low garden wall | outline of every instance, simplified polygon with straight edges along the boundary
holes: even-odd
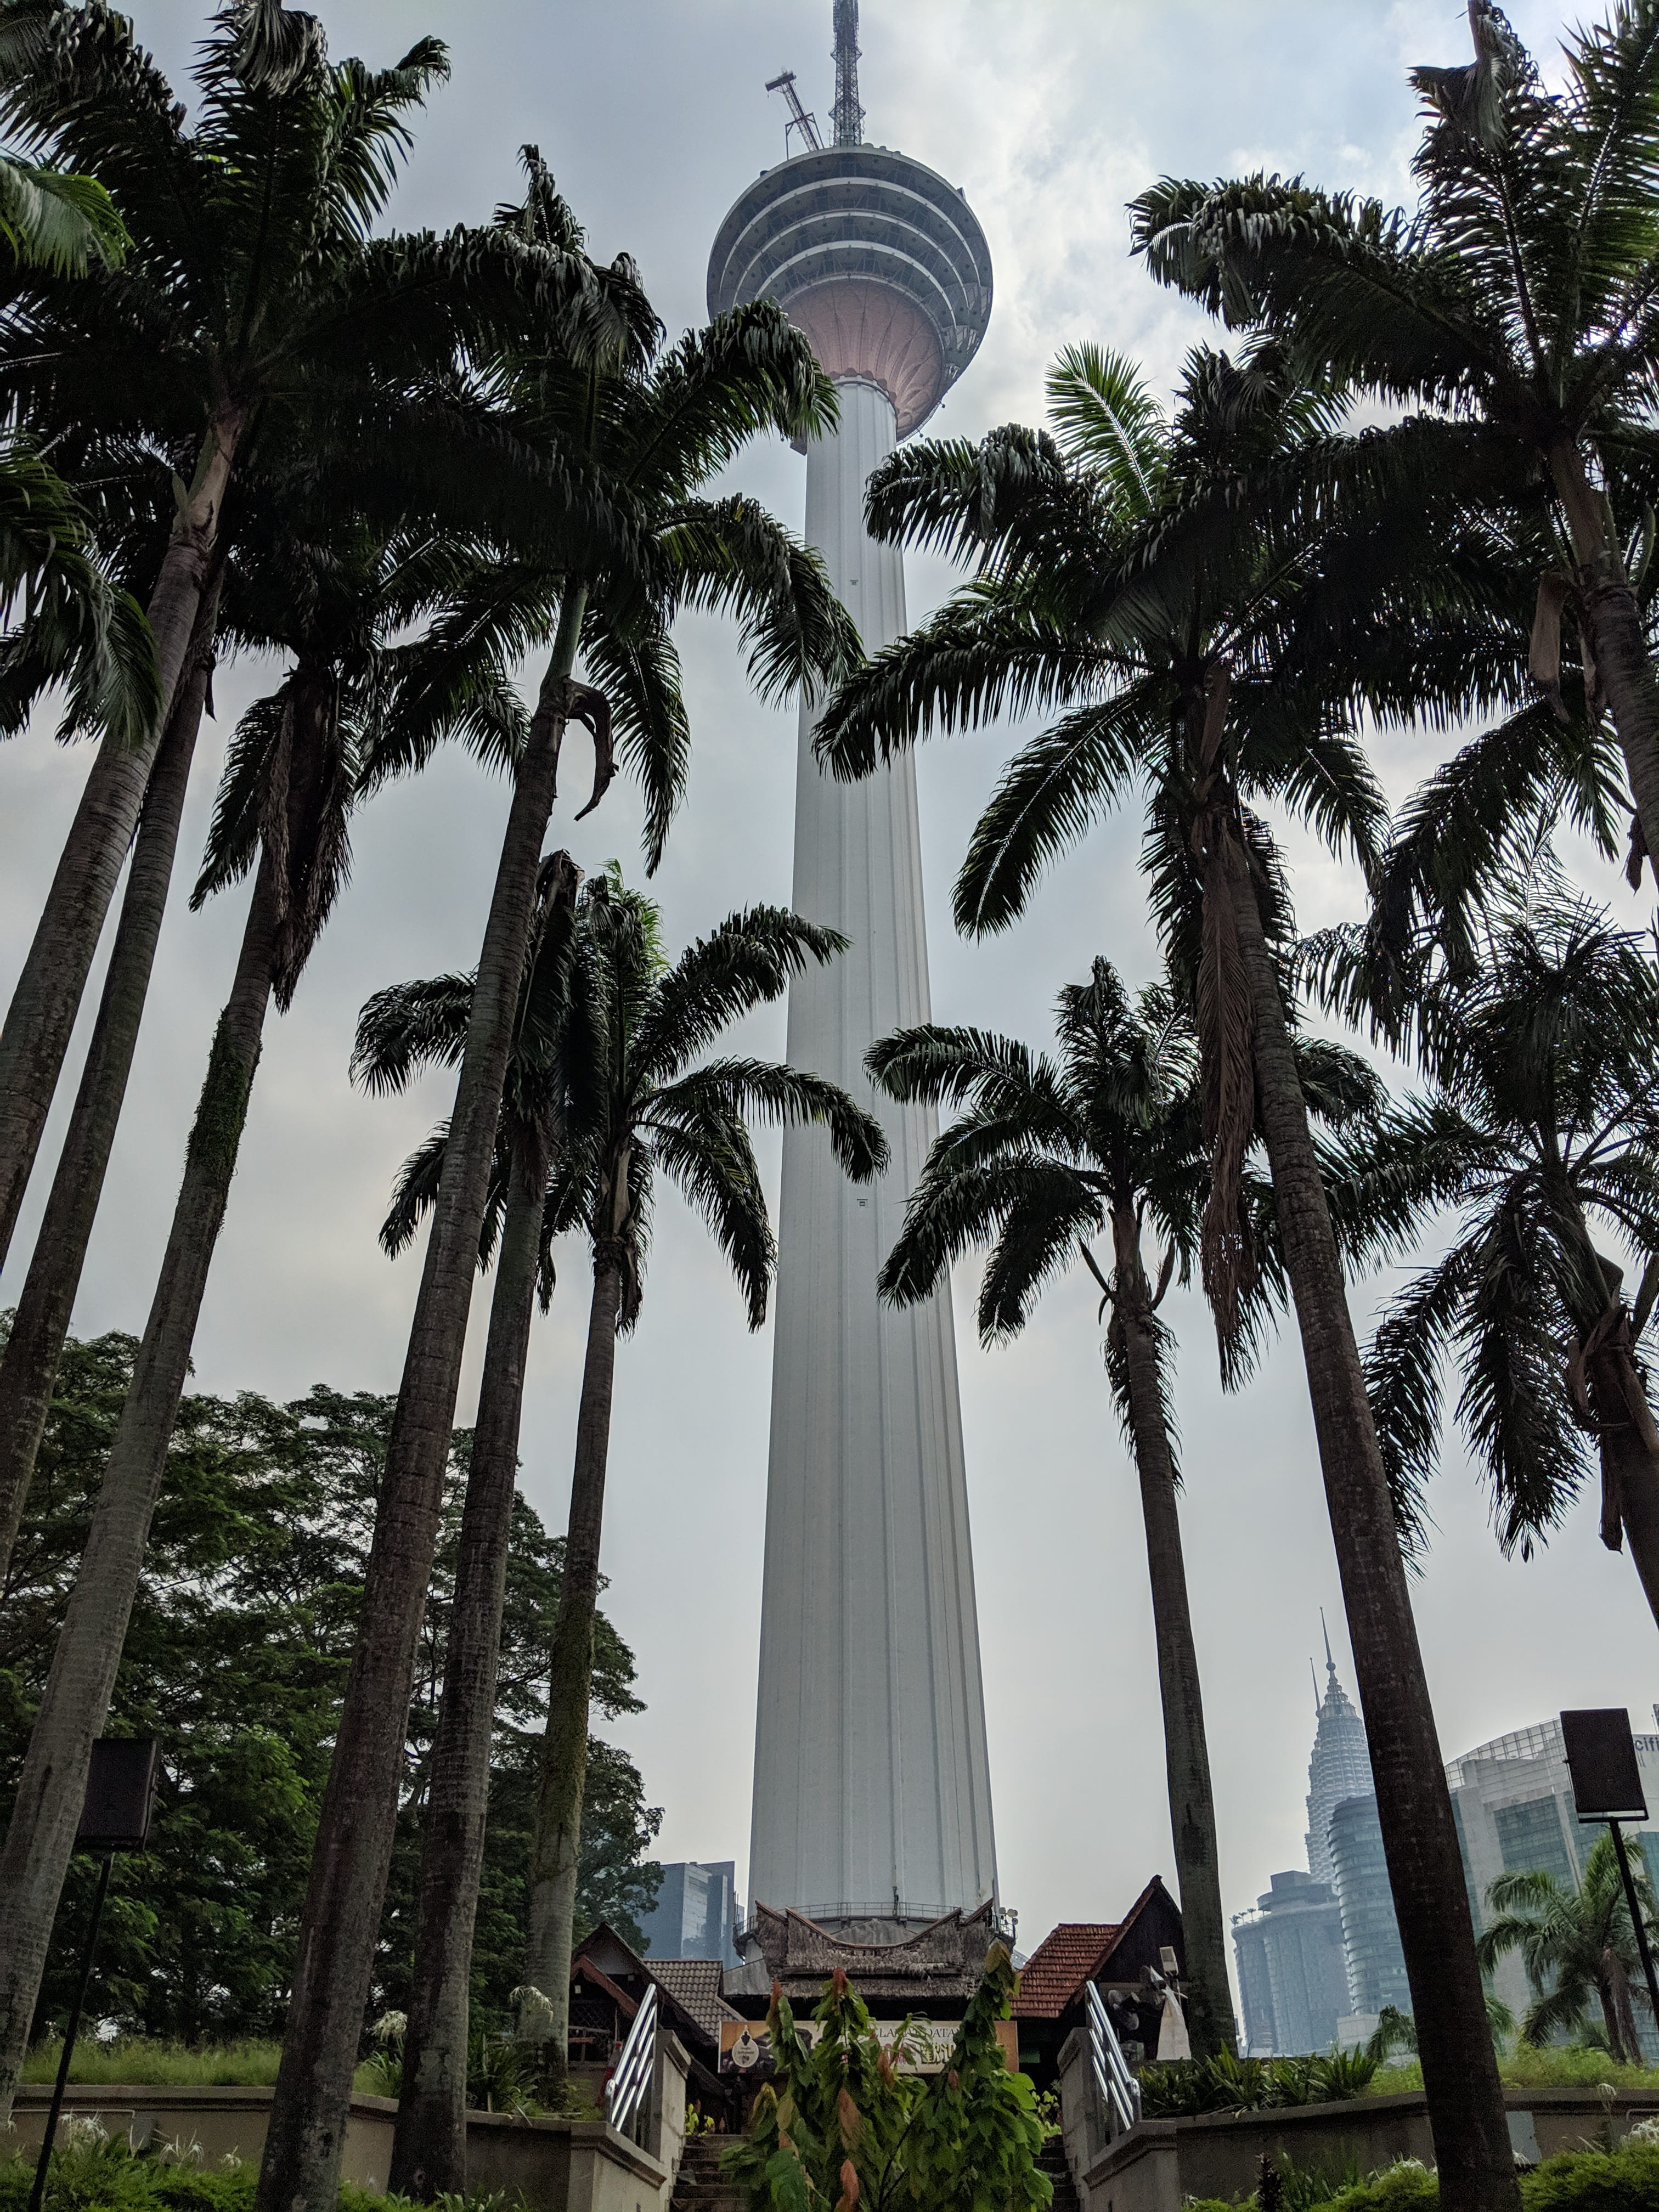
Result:
[[[601,2121],[469,2113],[467,2128],[468,2193],[503,2193],[509,2203],[520,2197],[536,2212],[666,2212],[684,2138],[687,2057],[676,2038],[659,2038],[644,2148]],[[135,2149],[153,2149],[211,2169],[234,2159],[255,2166],[264,2151],[272,2089],[181,2085],[70,2085],[65,2093],[63,2114],[95,2122],[107,2136],[125,2137]],[[349,2108],[341,2178],[372,2191],[384,2191],[389,2171],[397,2104],[390,2099],[354,2094]],[[26,2084],[16,2090],[9,2146],[15,2154],[37,2154],[52,2092],[48,2085]]]
[[[1355,2167],[1363,2176],[1407,2157],[1433,2165],[1432,2143],[1424,2095],[1421,2092],[1251,2112],[1143,2121],[1090,2156],[1078,2179],[1085,2212],[1178,2212],[1188,2198],[1242,2200],[1255,2189],[1262,2155],[1287,2158],[1297,2169],[1322,2172],[1339,2182]],[[1529,2163],[1626,2136],[1633,2125],[1659,2112],[1659,2094],[1633,2091],[1603,2099],[1589,2089],[1534,2088],[1505,2091],[1510,2134],[1517,2155]]]

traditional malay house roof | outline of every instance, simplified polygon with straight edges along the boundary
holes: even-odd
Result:
[[[825,1981],[838,1969],[844,1971],[875,2017],[896,2018],[911,2013],[933,2018],[958,2018],[979,1984],[987,1953],[999,1936],[990,1901],[968,1914],[957,1907],[898,1942],[862,1943],[850,1940],[794,1911],[780,1911],[759,1903],[744,1940],[744,1965],[725,1976],[725,1996],[749,2019],[764,2015],[774,1982],[803,2019],[818,2001]]]
[[[1012,2008],[1019,2033],[1020,2064],[1043,2088],[1053,2082],[1060,2051],[1073,2031],[1085,2023],[1085,1986],[1092,1982],[1106,1999],[1121,2039],[1140,2045],[1145,2057],[1156,2056],[1162,2000],[1151,1980],[1153,1970],[1163,1971],[1163,1951],[1173,1951],[1177,1977],[1184,1971],[1184,1949],[1180,1909],[1156,1875],[1147,1885],[1121,1922],[1112,1923],[1060,1923],[1037,1947],[1023,1969]]]
[[[720,2079],[720,2019],[730,2009],[720,2004],[719,1989],[721,1967],[719,1960],[644,1960],[607,1923],[601,1923],[575,1946],[571,1969],[570,2049],[572,2064],[586,2067],[602,2082],[617,2059],[648,1986],[656,1984],[660,2029],[677,2035],[692,2060],[689,2091],[695,2100],[719,2101],[726,2093]]]

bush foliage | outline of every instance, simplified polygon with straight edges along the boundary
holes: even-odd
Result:
[[[821,2033],[811,2045],[796,2031],[792,2008],[775,1984],[769,2023],[776,2075],[757,2094],[748,2134],[721,2160],[725,2174],[744,2192],[752,2212],[1046,2212],[1053,2187],[1038,2165],[1046,2133],[1029,2077],[1009,2070],[996,2032],[996,2021],[1008,2017],[1015,1977],[1006,1948],[995,1945],[945,2067],[931,2075],[901,2071],[874,2032],[866,2006],[840,1970],[830,1979],[813,2015]]]
[[[106,1729],[161,1740],[163,1772],[149,1851],[116,1858],[87,2018],[130,2035],[124,2059],[177,2068],[179,2045],[221,2046],[252,2065],[258,2040],[280,2033],[320,1797],[353,1640],[393,1400],[319,1387],[286,1405],[249,1393],[182,1401]],[[4,1818],[131,1372],[134,1340],[114,1334],[66,1346],[27,1508],[0,1599],[0,1820]],[[489,1816],[475,1951],[474,2021],[504,2027],[508,1991],[521,1980],[528,1850],[546,1662],[563,1548],[520,1498],[509,1559]],[[407,1775],[368,2016],[405,2008],[417,1893],[420,1819],[441,1691],[470,1431],[457,1431],[409,1729]],[[647,1856],[659,1820],[625,1753],[594,1741],[585,1802],[579,1903],[584,1927],[605,1917],[633,1941],[660,1878]],[[71,1995],[96,1866],[73,1860],[35,2021],[37,2036],[60,2022]],[[601,1614],[596,1638],[594,1705],[607,1717],[637,1710],[632,1655]],[[110,2079],[76,2056],[76,2079]],[[137,2079],[211,2079],[171,2069]]]

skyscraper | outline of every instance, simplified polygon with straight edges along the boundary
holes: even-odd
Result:
[[[976,1905],[995,1894],[994,1851],[954,1341],[948,1293],[901,1312],[879,1306],[874,1282],[936,1128],[931,1111],[882,1103],[893,1164],[876,1187],[854,1189],[835,1167],[818,1132],[789,1133],[784,1150],[750,1885],[750,1899],[831,1920],[892,1923]],[[979,345],[989,313],[992,272],[985,238],[960,191],[916,161],[864,143],[858,90],[857,0],[836,0],[835,143],[822,146],[811,117],[798,119],[805,148],[748,186],[726,216],[711,256],[708,304],[714,314],[763,295],[777,300],[807,337],[837,389],[841,426],[807,452],[805,529],[873,655],[906,629],[902,556],[866,534],[863,495],[869,475],[927,418]],[[812,750],[816,708],[800,712],[793,903],[853,939],[845,956],[791,986],[788,1056],[869,1099],[863,1054],[875,1036],[930,1016],[914,766],[908,757],[857,785],[838,785],[820,771]]]
[[[1349,1798],[1375,1792],[1363,1721],[1340,1684],[1327,1637],[1328,1680],[1324,1696],[1316,1705],[1316,1734],[1309,1771],[1307,1854],[1310,1872],[1317,1881],[1334,1885],[1334,1869],[1329,1841],[1330,1821],[1338,1804]]]
[[[1273,1874],[1268,1892],[1259,1896],[1256,1911],[1237,1915],[1232,1922],[1248,2051],[1254,2056],[1323,2052],[1335,2041],[1339,2021],[1350,2008],[1340,1911],[1331,1889],[1299,1869]]]

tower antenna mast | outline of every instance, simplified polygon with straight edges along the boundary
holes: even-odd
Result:
[[[765,85],[768,92],[782,91],[791,112],[791,118],[786,126],[786,155],[787,159],[791,135],[797,131],[800,132],[807,148],[817,152],[823,149],[816,117],[804,108],[796,88],[796,78],[794,71],[786,70]]]
[[[836,144],[851,148],[862,144],[864,111],[860,103],[857,66],[860,52],[858,43],[859,0],[834,0],[836,93],[833,117]]]

